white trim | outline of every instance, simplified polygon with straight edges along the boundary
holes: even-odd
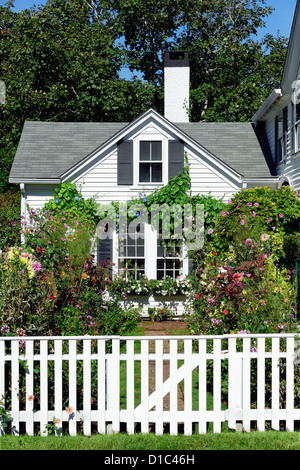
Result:
[[[262,120],[265,115],[269,112],[271,107],[275,104],[277,100],[283,96],[282,94],[282,90],[280,89],[274,89],[259,109],[252,118],[253,123],[257,123]]]
[[[157,279],[157,230],[149,223],[145,223],[144,228],[144,241],[145,239],[144,248],[145,270],[145,276],[149,279]],[[118,236],[116,231],[114,231],[113,236],[113,275],[118,276],[119,270],[119,264],[118,241]],[[180,279],[184,279],[188,274],[188,253],[186,248],[183,243],[181,262],[180,275]]]
[[[51,179],[47,178],[43,179],[31,178],[33,179],[27,178],[9,178],[9,182],[15,184],[46,184],[44,185],[53,184],[59,184],[61,183],[61,179],[59,178]]]
[[[24,182],[20,184],[21,202],[21,217],[24,217],[24,221],[26,218],[26,194]],[[21,233],[21,243],[24,244],[25,242],[25,238],[23,233]]]

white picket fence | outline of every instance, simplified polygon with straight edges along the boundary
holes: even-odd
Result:
[[[147,433],[153,431],[159,435],[165,432],[175,435],[179,432],[189,435],[194,432],[206,433],[210,422],[214,433],[220,433],[225,423],[232,429],[249,431],[254,427],[263,432],[267,425],[277,431],[284,425],[284,429],[294,432],[295,422],[300,420],[300,409],[295,406],[295,380],[300,380],[295,375],[297,360],[296,335],[244,335],[209,336],[105,337],[0,337],[0,434],[8,432],[47,435],[51,423],[56,420],[56,431],[65,431],[74,436],[80,431],[87,436],[94,432],[103,433],[125,431],[130,434],[137,432]],[[228,393],[225,400],[221,390],[225,379],[228,383]],[[7,425],[1,419],[6,413],[11,422]],[[208,406],[208,391],[212,394],[212,406]],[[181,390],[183,394],[183,406],[178,406]],[[208,371],[213,386],[208,390]],[[266,407],[267,392],[271,406]],[[250,378],[254,370],[256,379]]]

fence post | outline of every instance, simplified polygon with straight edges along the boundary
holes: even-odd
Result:
[[[110,412],[112,420],[110,429],[108,425],[108,432],[117,433],[120,431],[120,337],[112,337],[112,351],[108,358],[107,363],[107,407]]]
[[[229,338],[228,343],[228,428],[236,430],[240,430],[240,427],[237,427],[236,420],[242,419],[243,405],[243,359],[241,355],[236,351],[236,338]]]

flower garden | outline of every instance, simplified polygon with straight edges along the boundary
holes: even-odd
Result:
[[[73,184],[64,184],[58,189],[51,200],[39,211],[29,210],[29,220],[17,218],[6,223],[12,228],[10,235],[3,240],[1,263],[0,329],[1,335],[30,335],[121,334],[133,328],[140,319],[140,311],[127,302],[125,311],[120,302],[128,295],[138,296],[153,293],[164,296],[184,294],[189,302],[184,319],[191,334],[216,334],[246,332],[257,333],[297,332],[300,324],[298,314],[298,263],[300,259],[299,238],[300,202],[297,195],[287,186],[275,191],[268,188],[258,188],[240,191],[226,204],[209,196],[187,196],[190,182],[188,172],[171,180],[171,185],[146,198],[142,196],[131,203],[142,202],[149,207],[154,203],[203,203],[205,216],[205,240],[202,249],[188,253],[194,263],[190,277],[181,281],[168,278],[158,281],[142,277],[138,280],[119,277],[112,279],[110,259],[96,265],[92,256],[95,228],[99,220],[96,203],[91,199],[85,200]],[[17,233],[23,236],[24,242],[16,244]],[[105,291],[113,295],[105,296]]]

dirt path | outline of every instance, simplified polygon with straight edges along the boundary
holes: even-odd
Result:
[[[145,321],[139,324],[144,330],[145,336],[155,336],[180,335],[185,333],[186,326],[183,322],[179,321],[163,321],[159,322]],[[152,393],[155,389],[155,361],[149,361],[149,392]],[[184,410],[183,392],[181,387],[178,383],[178,410]],[[169,361],[164,359],[163,367],[164,381],[169,377]],[[168,393],[164,398],[163,406],[165,410],[169,410],[170,403],[169,398],[170,398]],[[167,340],[164,344],[164,352],[168,352],[168,343]],[[150,352],[154,350],[154,342],[149,345]]]

